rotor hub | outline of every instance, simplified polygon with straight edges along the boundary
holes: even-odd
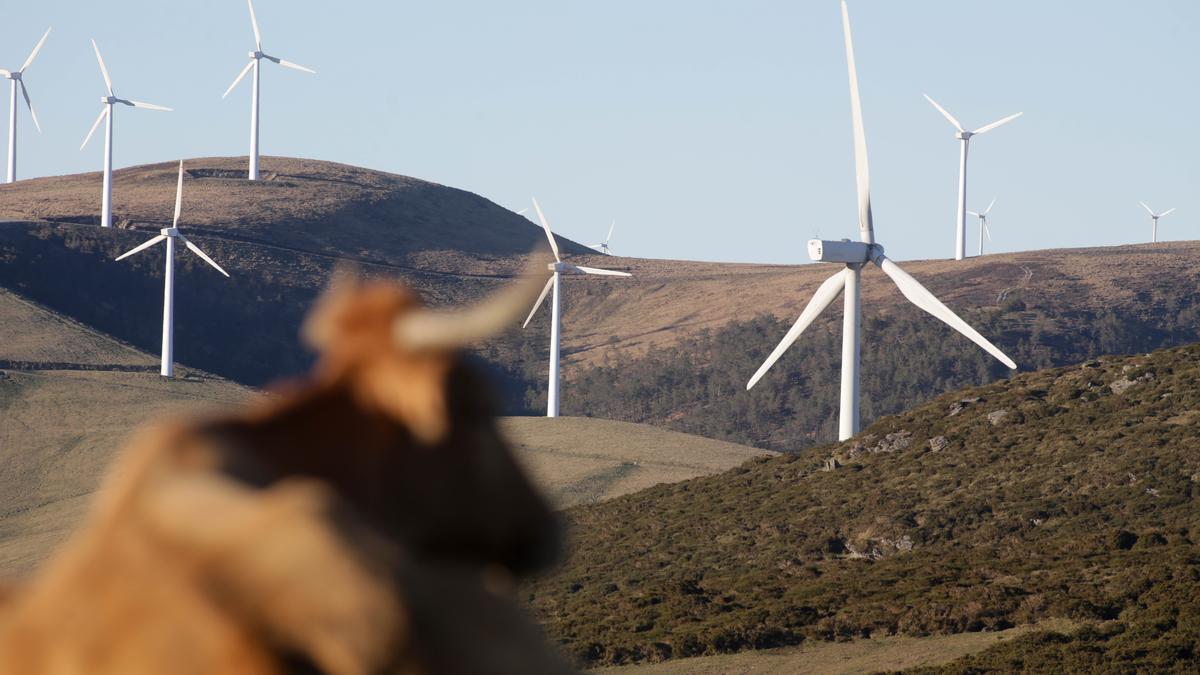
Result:
[[[569,272],[573,270],[572,266],[562,262],[556,262],[548,264],[548,268],[551,272],[560,273],[565,273]]]
[[[975,133],[968,131],[961,131],[956,134],[956,138],[960,140],[969,140]]]
[[[249,51],[249,57],[258,60],[263,58],[266,56],[264,52],[260,51]]]
[[[6,77],[11,80],[18,81],[22,79],[22,74],[19,70],[14,72],[7,73]]]
[[[169,237],[175,237],[179,236],[179,230],[174,227],[169,228],[164,228],[160,230],[160,234]]]

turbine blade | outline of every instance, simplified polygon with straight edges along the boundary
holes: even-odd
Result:
[[[624,272],[581,266],[575,266],[576,269],[586,274],[611,276],[626,277],[632,277],[632,274]]]
[[[254,65],[254,60],[250,60],[240,72],[234,81],[224,93],[222,99],[226,98],[246,76],[250,72]]]
[[[550,291],[553,283],[554,278],[552,274],[534,304],[530,312],[522,326],[522,328],[526,327],[532,319]]]
[[[948,308],[929,291],[906,272],[884,255],[879,254],[874,261],[893,281],[908,300],[921,309],[942,321],[968,338],[1011,369],[1016,370],[1017,366],[1009,357]]]
[[[88,143],[101,122],[109,112],[109,105],[104,105],[99,116],[94,123],[80,147],[81,152]]]
[[[223,275],[228,278],[230,275],[200,249],[186,238],[181,235],[179,237],[184,243],[187,248],[197,255]]]
[[[1019,112],[987,125],[974,131],[973,134],[977,135],[985,133],[999,127],[1012,121],[1023,115],[1023,112]]]
[[[852,273],[848,268],[840,271],[823,282],[796,321],[773,351],[746,384],[746,389],[750,390],[782,356],[799,337],[802,333],[838,296],[845,287],[847,273]]]
[[[991,211],[994,206],[996,202],[996,198],[993,198],[987,208],[982,214],[987,215]]]
[[[1149,214],[1153,217],[1157,217],[1154,211],[1144,202],[1139,202]]]
[[[549,225],[542,212],[535,197],[532,200],[537,215],[544,229],[551,246],[554,255],[557,262],[561,262],[560,253],[554,236]]]
[[[41,132],[40,124],[26,88],[23,78],[20,82],[21,91],[33,121],[39,133]]]
[[[615,219],[610,226],[610,230],[609,230],[605,240],[604,239],[604,244],[607,245],[611,239],[613,232],[615,228]]]
[[[0,76],[3,76],[7,78],[7,77],[11,75],[11,72],[5,69],[0,69]]]
[[[1177,210],[1177,207],[1168,210],[1158,215],[1159,218],[1163,217]]]
[[[109,96],[113,96],[112,82],[95,40],[93,38],[92,42],[93,46]]]
[[[977,217],[981,217],[982,214],[972,211],[967,210],[969,211],[966,212],[970,215]]]
[[[168,107],[131,100],[130,100],[127,102],[134,107],[139,108],[160,111],[173,111],[173,109]]]
[[[256,49],[260,51],[262,46],[261,44],[262,40],[260,31],[253,6],[252,0],[247,0],[256,44]]]
[[[114,259],[115,261],[119,261],[153,246],[158,243],[168,238],[167,236],[161,234]]]
[[[991,242],[992,238],[990,234],[990,229],[987,227],[986,218],[983,222],[983,229],[988,241]]]
[[[275,62],[282,66],[293,69],[312,74],[316,74],[315,70],[306,67],[283,59],[273,59]]]
[[[860,236],[865,243],[874,243],[873,234],[873,224],[870,199],[870,185],[867,149],[855,57],[853,47],[848,8],[846,0],[842,0],[841,6],[850,85],[857,192],[858,196]]]
[[[955,118],[939,104],[927,94],[922,95],[949,121],[960,131],[965,131],[965,130],[956,118]]]
[[[33,50],[20,68],[19,72],[23,72],[31,65],[43,46],[51,31],[51,28],[48,28]]]
[[[182,195],[183,183],[183,161],[180,159],[179,166],[177,189],[173,221],[173,227],[178,227],[178,225],[181,213]]]

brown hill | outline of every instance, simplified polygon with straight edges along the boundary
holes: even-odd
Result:
[[[366,274],[396,277],[417,287],[436,304],[464,302],[491,290],[521,265],[522,254],[543,240],[536,225],[474,194],[402,176],[316,161],[268,157],[266,180],[253,184],[239,178],[244,163],[238,158],[189,159],[182,228],[234,274],[226,281],[187,253],[178,259],[177,351],[181,361],[253,386],[303,370],[309,358],[295,337],[303,312],[339,261],[353,261]],[[839,310],[834,308],[760,386],[767,394],[744,395],[743,384],[832,268],[824,265],[773,266],[608,258],[561,239],[571,260],[632,271],[633,279],[567,278],[564,306],[564,377],[587,386],[568,386],[563,411],[659,425],[758,446],[789,449],[829,438],[836,383],[825,348],[836,341]],[[1025,368],[1065,364],[1104,353],[1144,351],[1200,338],[1200,301],[1183,290],[1200,283],[1199,243],[1176,242],[1151,245],[1012,253],[962,261],[914,261],[904,266],[957,311],[976,322]],[[104,233],[94,226],[99,190],[98,173],[38,179],[0,187],[0,219],[21,219],[0,225],[0,284],[144,350],[158,350],[162,259],[152,252],[115,264],[112,258],[144,240],[170,217],[175,164],[160,164],[117,171],[115,201],[118,229]],[[870,269],[864,284],[867,348],[881,351],[864,387],[866,420],[898,411],[955,387],[994,380],[1005,372],[950,329],[908,307],[887,278]],[[528,329],[497,341],[480,352],[502,378],[507,411],[534,412],[544,396],[546,311]],[[755,321],[763,313],[775,318],[722,338],[740,347],[737,358],[703,341],[734,323]],[[785,399],[789,389],[814,398],[810,405]],[[681,382],[672,393],[658,391],[663,381]],[[603,364],[620,365],[620,371],[595,372]]]

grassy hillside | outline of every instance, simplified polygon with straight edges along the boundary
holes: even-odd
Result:
[[[554,636],[588,664],[612,664],[893,634],[914,635],[997,630],[1053,617],[1082,622],[1086,627],[1072,634],[1040,634],[1004,645],[973,659],[1018,660],[1034,670],[1064,658],[1086,671],[1103,664],[1119,669],[1179,669],[1200,647],[1200,455],[1200,345],[1139,356],[1096,360],[1083,365],[1024,374],[1005,382],[949,394],[905,414],[882,419],[849,443],[816,447],[789,456],[755,460],[727,473],[657,488],[569,512],[574,535],[570,558],[558,572],[528,587],[528,600]]]
[[[83,514],[90,495],[111,459],[136,427],[168,415],[195,415],[257,396],[253,390],[190,368],[177,366],[178,379],[159,378],[157,358],[53,312],[21,296],[0,289],[0,454],[0,569],[9,575],[30,569],[64,537]],[[656,484],[716,473],[770,452],[634,424],[592,419],[508,418],[501,423],[521,460],[554,502],[562,506],[599,501]]]

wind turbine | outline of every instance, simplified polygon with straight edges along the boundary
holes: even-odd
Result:
[[[844,305],[839,440],[847,440],[859,431],[859,387],[861,310],[860,303],[860,277],[863,266],[868,262],[874,263],[890,277],[909,301],[966,336],[1012,369],[1017,368],[1012,360],[945,306],[930,292],[886,256],[882,247],[874,239],[867,149],[847,4],[842,0],[841,7],[850,85],[860,236],[862,242],[810,240],[807,249],[813,261],[842,263],[846,267],[823,282],[796,322],[747,384],[747,391],[754,386],[812,322],[844,291]]]
[[[23,73],[33,62],[47,39],[51,29],[49,27],[33,50],[19,69],[15,71],[0,69],[0,75],[10,80],[9,139],[7,161],[7,183],[14,183],[16,178],[17,142],[17,110],[18,106],[17,91],[19,87],[36,128],[40,133],[41,129],[23,78]]]
[[[1146,210],[1150,215],[1152,219],[1152,242],[1157,243],[1157,225],[1159,219],[1175,211],[1177,208],[1173,208],[1161,213],[1156,213],[1144,202],[1139,202]]]
[[[606,237],[603,242],[589,245],[590,248],[598,249],[606,255],[612,255],[609,245],[615,226],[615,221],[613,221]]]
[[[223,99],[230,94],[252,69],[253,71],[253,83],[251,113],[250,148],[248,180],[259,180],[259,130],[260,74],[261,60],[265,58],[282,66],[312,74],[316,71],[292,62],[262,52],[262,38],[253,7],[252,0],[247,0],[255,39],[256,49],[248,53],[250,60],[223,95]]]
[[[987,226],[987,216],[997,200],[994,198],[986,209],[981,213],[972,211],[968,211],[969,214],[978,218],[980,222],[978,255],[983,256],[983,241],[985,234],[989,242],[991,241],[990,232]]]
[[[164,377],[173,377],[173,342],[174,264],[176,240],[182,241],[185,246],[227,278],[229,274],[200,249],[180,233],[178,227],[181,212],[183,177],[183,162],[180,161],[173,222],[172,227],[162,229],[159,235],[116,258],[119,261],[151,247],[166,240],[166,257],[164,271],[164,292],[162,346],[160,374]]]
[[[562,274],[581,274],[626,277],[632,277],[630,273],[575,265],[562,262],[557,244],[549,224],[543,214],[537,201],[533,198],[533,206],[549,241],[556,261],[548,265],[551,275],[524,323],[523,328],[529,324],[549,292],[553,289],[553,295],[551,307],[551,337],[547,413],[547,417],[558,417],[560,394],[559,390],[560,294],[560,278]]]
[[[959,189],[958,193],[955,260],[961,260],[965,258],[967,182],[967,159],[970,139],[974,136],[982,134],[995,129],[1021,116],[1022,112],[1011,115],[972,131],[968,131],[947,111],[933,99],[926,94],[925,98],[957,129],[956,137],[961,143]]]
[[[122,99],[115,96],[110,77],[95,40],[91,40],[105,84],[108,95],[101,98],[103,108],[80,147],[82,152],[96,131],[101,121],[106,121],[103,174],[102,211],[101,226],[105,228],[111,227],[112,159],[113,126],[114,104],[119,103],[133,107],[161,111],[171,111],[171,108],[137,101]]]

